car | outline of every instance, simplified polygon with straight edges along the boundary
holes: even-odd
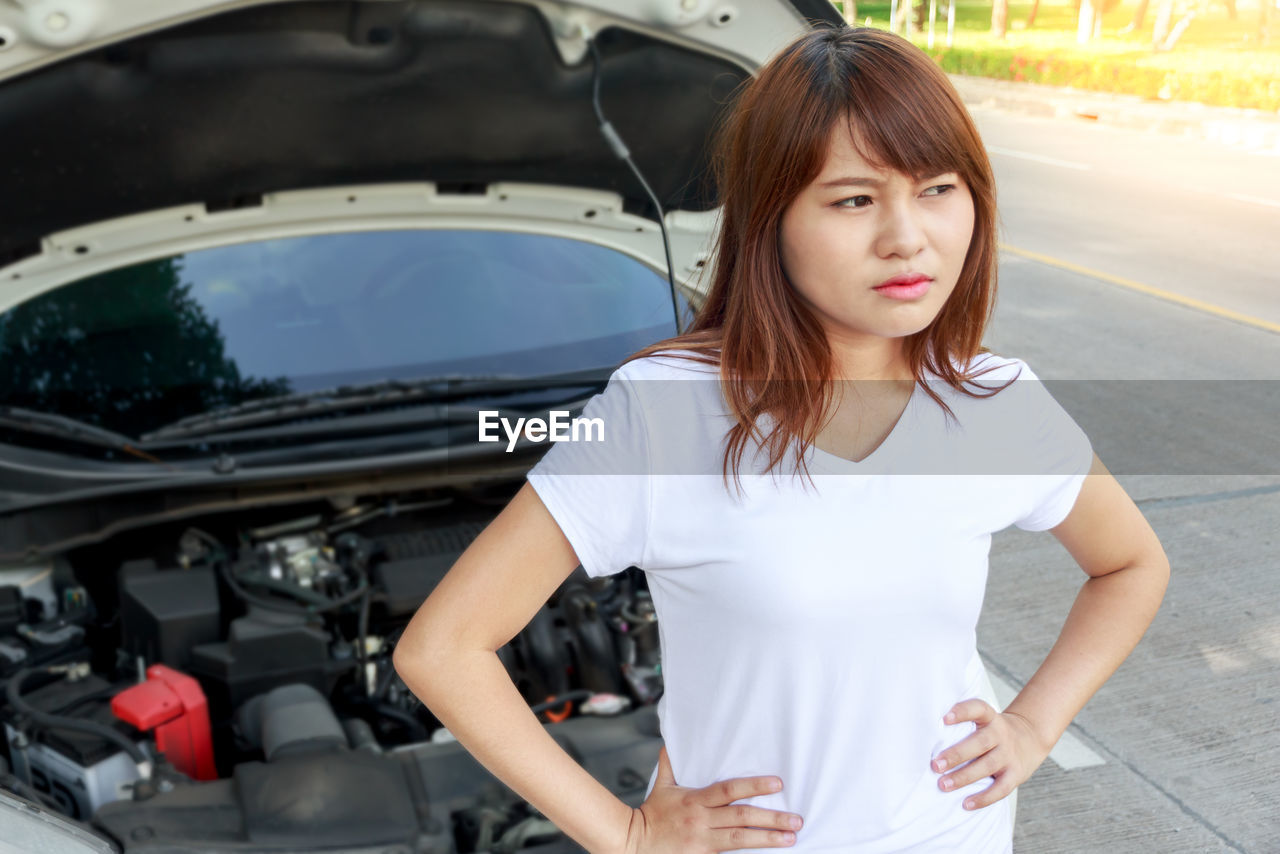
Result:
[[[400,631],[460,553],[521,485],[525,473],[627,355],[684,327],[697,304],[717,215],[707,144],[735,88],[793,34],[840,17],[824,0],[426,0],[256,2],[252,0],[36,0],[0,8],[0,488],[0,719],[6,733],[0,775],[1,850],[78,852],[560,852],[580,849],[473,760],[396,676],[390,658]],[[642,572],[591,581],[579,568],[499,656],[534,713],[578,761],[627,803],[640,804],[661,743],[654,709],[663,689],[656,620]]]

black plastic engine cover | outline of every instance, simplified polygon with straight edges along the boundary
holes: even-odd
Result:
[[[412,842],[419,830],[415,809],[403,771],[398,763],[370,753],[352,752],[340,756],[316,755],[285,758],[270,764],[253,762],[240,764],[233,773],[244,813],[247,840],[261,844],[303,846],[313,850],[323,847],[403,843]]]
[[[246,763],[238,766],[230,779],[183,785],[142,802],[119,801],[102,807],[93,822],[120,842],[125,854],[176,854],[318,852],[353,854],[458,854],[453,834],[454,816],[481,803],[495,806],[519,804],[520,799],[482,767],[460,744],[422,744],[381,755],[361,751],[287,758],[271,763]],[[654,706],[613,718],[578,717],[546,727],[557,742],[602,784],[632,807],[640,805],[661,744]],[[521,849],[529,854],[566,854],[583,850],[567,839]]]

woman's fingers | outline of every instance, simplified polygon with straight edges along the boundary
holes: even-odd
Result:
[[[803,822],[800,816],[780,811],[740,804],[735,804],[713,809],[715,817],[710,826],[716,828],[749,827],[784,830],[799,830],[802,826]]]
[[[664,746],[658,756],[658,774],[654,788],[639,811],[644,819],[636,841],[628,840],[628,849],[640,852],[684,850],[691,844],[704,844],[714,851],[726,851],[748,848],[788,847],[795,844],[796,832],[803,824],[801,817],[785,812],[734,802],[755,796],[776,793],[782,790],[782,780],[772,776],[731,778],[697,789],[681,787],[676,783]]]
[[[1016,787],[1013,781],[1013,774],[1007,773],[997,775],[993,785],[975,795],[971,795],[965,799],[963,806],[966,810],[979,809],[998,802],[1008,796]]]
[[[998,736],[988,728],[984,727],[977,730],[961,741],[940,753],[931,763],[933,770],[940,773],[957,767],[966,762],[983,755],[995,747],[998,742]]]
[[[723,851],[747,848],[778,847],[788,847],[795,844],[795,834],[791,832],[764,830],[748,828],[729,828],[712,831],[711,838],[716,851]]]
[[[713,807],[709,826],[714,846],[719,851],[765,847],[789,847],[795,843],[797,830],[803,825],[803,819],[798,815],[745,804],[732,803],[744,798],[781,791],[782,781],[775,777],[763,777],[734,778],[713,784],[699,791],[704,804]]]
[[[979,699],[968,699],[953,706],[944,716],[944,723],[953,724],[965,721],[975,721],[980,727],[992,722],[998,713],[994,708],[984,701]]]
[[[782,789],[781,779],[774,777],[761,776],[736,778],[720,781],[698,790],[698,803],[711,807],[717,807],[750,797],[776,793]]]
[[[993,776],[1004,769],[993,751],[978,758],[951,774],[942,777],[939,781],[939,786],[944,792],[962,788],[983,778]]]

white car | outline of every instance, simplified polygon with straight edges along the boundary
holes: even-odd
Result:
[[[558,852],[578,849],[471,759],[394,675],[390,653],[407,619],[548,446],[536,433],[481,442],[483,423],[577,411],[626,354],[674,333],[696,295],[716,216],[706,144],[736,85],[812,20],[840,20],[825,0],[306,0],[28,0],[0,5],[0,666],[5,743],[0,768],[0,852]],[[597,582],[578,571],[501,655],[521,691],[566,749],[622,799],[639,804],[660,743],[653,705],[662,690],[655,619],[640,571]]]

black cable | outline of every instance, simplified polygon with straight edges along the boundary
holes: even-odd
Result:
[[[616,130],[605,117],[600,102],[600,87],[602,72],[602,62],[598,47],[594,38],[588,38],[587,45],[593,58],[592,87],[592,105],[602,133],[613,152],[628,165],[648,196],[657,214],[657,219],[662,235],[676,328],[677,333],[683,332],[676,286],[674,279],[674,267],[671,253],[669,235],[666,227],[663,208],[656,195],[631,157],[627,147]]]
[[[360,581],[355,590],[337,599],[331,599],[291,585],[267,579],[254,579],[250,583],[274,591],[304,599],[314,597],[315,601],[304,606],[295,605],[254,595],[243,588],[232,575],[229,561],[222,561],[219,566],[222,577],[234,594],[244,602],[271,610],[306,616],[332,611],[350,604],[366,594],[368,587],[367,574],[361,573]]]
[[[396,675],[394,667],[387,661],[371,696],[371,699],[378,700],[382,700],[390,686],[391,682]]]
[[[375,700],[382,700],[396,675],[395,669],[391,661],[391,655],[394,651],[395,645],[399,640],[408,625],[397,628],[383,640],[379,653],[379,657],[382,661],[381,665],[384,669],[380,676],[371,698]]]
[[[110,741],[119,746],[138,764],[149,763],[150,759],[133,741],[111,727],[93,721],[56,715],[37,710],[21,697],[22,684],[31,675],[41,672],[51,673],[57,672],[50,667],[22,668],[11,676],[6,686],[6,698],[10,706],[24,715],[37,728],[47,730],[68,730],[88,733]]]
[[[49,808],[61,813],[63,807],[55,798],[39,791],[29,784],[12,774],[0,775],[0,787],[13,792],[31,801],[40,803]]]
[[[85,695],[79,696],[63,706],[50,710],[48,713],[63,716],[67,716],[82,706],[92,703],[111,699],[118,693],[132,686],[135,682],[117,683]]]
[[[367,585],[361,603],[358,621],[357,656],[360,668],[359,681],[361,688],[366,695],[370,695],[370,687],[368,683],[368,666],[369,658],[367,648],[367,640],[371,593]]]
[[[410,730],[410,737],[412,741],[426,741],[429,737],[426,727],[415,715],[392,705],[385,703],[369,703],[370,707],[380,715],[398,722]]]

